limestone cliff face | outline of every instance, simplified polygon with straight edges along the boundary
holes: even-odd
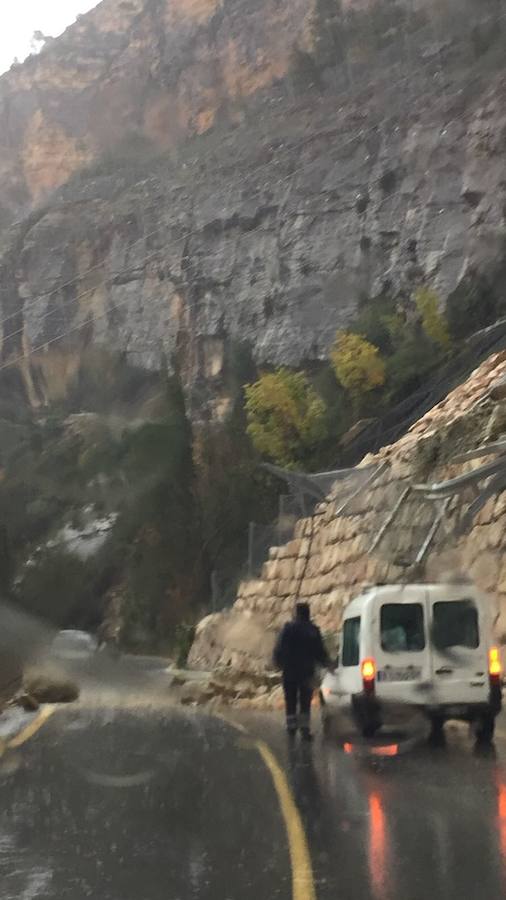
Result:
[[[104,0],[94,11],[82,16],[65,34],[23,65],[15,65],[0,81],[0,202],[5,214],[21,212],[65,182],[70,174],[133,134],[141,134],[159,151],[175,145],[190,133],[202,133],[211,127],[220,112],[286,74],[293,45],[305,42],[306,18],[312,7],[306,0],[295,0],[290,4],[261,0],[253,5],[240,0],[230,4],[219,0]]]
[[[50,400],[59,377],[71,377],[74,358],[85,344],[95,341],[126,352],[131,361],[152,368],[178,351],[194,402],[225,409],[220,384],[232,342],[248,341],[258,362],[296,364],[325,356],[337,327],[347,322],[361,300],[388,292],[406,302],[419,284],[432,284],[444,301],[475,271],[491,274],[504,257],[506,128],[503,31],[506,3],[501,0],[335,2],[331,0],[233,0],[106,0],[42,52],[0,79],[0,218],[11,225],[0,234],[0,360],[18,366],[33,404]]]

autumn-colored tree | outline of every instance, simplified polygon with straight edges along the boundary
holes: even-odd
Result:
[[[331,362],[337,379],[340,383],[349,393],[354,403],[358,404],[361,398],[376,388],[383,386],[386,376],[385,365],[378,348],[360,335],[352,332],[338,331],[336,335],[336,339],[330,353]]]
[[[420,288],[415,295],[415,303],[422,322],[422,326],[427,336],[436,344],[444,349],[448,348],[450,344],[449,332],[445,316],[440,312],[437,294],[432,290],[428,288]]]
[[[256,449],[262,454],[283,466],[292,467],[306,460],[309,453],[316,444],[325,437],[326,423],[324,402],[312,386],[304,373],[292,371],[286,368],[280,368],[275,372],[262,374],[258,381],[252,384],[245,385],[245,405],[247,416],[247,430]]]

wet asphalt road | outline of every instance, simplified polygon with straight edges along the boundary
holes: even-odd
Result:
[[[286,900],[292,896],[290,859],[285,828],[272,779],[251,737],[242,735],[220,719],[162,704],[130,706],[123,699],[117,706],[108,698],[95,707],[83,704],[59,710],[28,743],[0,759],[0,898],[10,900],[207,900]],[[372,763],[345,755],[338,746],[317,740],[311,747],[297,745],[289,753],[278,716],[241,716],[251,735],[267,741],[287,774],[307,834],[318,900],[401,900],[467,900],[506,896],[506,736],[497,738],[497,758],[475,757],[466,736],[451,731],[446,748],[435,751],[423,746],[402,757]]]

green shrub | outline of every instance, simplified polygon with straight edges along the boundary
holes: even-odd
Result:
[[[405,340],[393,354],[388,358],[386,366],[387,375],[386,386],[389,403],[395,403],[399,402],[418,390],[423,384],[428,374],[434,367],[440,359],[440,352],[421,330],[418,334],[414,332],[409,333]]]
[[[262,374],[257,382],[245,386],[245,406],[248,420],[247,431],[259,453],[268,457],[283,466],[292,467],[303,462],[325,436],[325,407],[321,398],[316,392],[305,374],[280,367],[276,372]]]
[[[365,396],[376,389],[382,387],[385,381],[385,364],[377,348],[362,336],[349,331],[337,331],[336,339],[330,353],[331,362],[338,381],[349,393],[357,413]]]

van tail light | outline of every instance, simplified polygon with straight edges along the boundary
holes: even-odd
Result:
[[[500,713],[502,705],[502,666],[499,648],[493,647],[489,649],[488,659],[489,681],[490,686],[489,701],[491,707],[494,714]]]
[[[364,693],[373,693],[375,689],[376,671],[376,664],[374,659],[371,658],[367,658],[362,661],[361,668]]]
[[[502,667],[499,649],[496,646],[489,649],[489,677],[492,682],[499,683],[502,675]]]

